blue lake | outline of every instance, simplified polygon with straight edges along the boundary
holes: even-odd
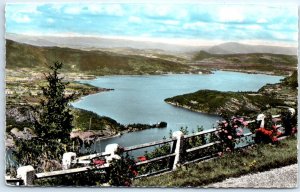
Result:
[[[216,71],[212,74],[199,75],[193,74],[159,75],[125,76],[106,76],[91,80],[81,81],[98,87],[113,88],[115,91],[104,92],[84,97],[71,104],[75,107],[93,111],[100,115],[110,117],[123,124],[136,123],[142,123],[151,124],[163,121],[168,123],[167,128],[157,129],[150,129],[137,132],[127,133],[119,137],[102,140],[94,146],[97,151],[103,151],[106,145],[110,143],[117,143],[123,146],[129,146],[138,144],[162,139],[164,136],[168,138],[170,130],[175,131],[187,126],[189,130],[197,130],[197,126],[202,126],[206,129],[210,129],[216,122],[220,118],[215,115],[211,115],[193,112],[180,108],[172,106],[164,102],[165,98],[187,93],[195,92],[201,89],[207,89],[223,91],[256,91],[264,85],[268,83],[277,83],[284,77],[278,76],[274,76],[259,74],[250,74],[234,72]]]

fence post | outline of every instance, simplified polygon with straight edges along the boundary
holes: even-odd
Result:
[[[32,186],[35,178],[35,172],[34,168],[30,165],[26,166],[23,166],[18,168],[17,171],[17,177],[22,179],[24,183],[25,186]]]
[[[69,169],[71,167],[72,161],[73,160],[76,158],[76,153],[72,152],[67,152],[63,154],[62,167],[64,169]]]
[[[172,138],[176,139],[175,156],[173,166],[173,168],[171,169],[176,170],[176,168],[180,165],[181,161],[182,156],[181,158],[180,156],[182,155],[183,149],[183,142],[184,136],[183,138],[184,134],[180,131],[175,131],[174,133],[173,131]]]
[[[105,157],[108,165],[109,165],[112,160],[115,159],[120,159],[121,157],[119,155],[115,154],[117,151],[119,147],[119,145],[117,144],[108,144],[105,148],[105,154],[110,154],[109,156]]]

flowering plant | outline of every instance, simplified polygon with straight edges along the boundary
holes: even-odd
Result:
[[[115,186],[130,186],[132,183],[132,178],[133,178],[138,175],[134,159],[126,153],[127,154],[121,154],[121,159],[113,159],[111,163],[110,168],[108,171],[109,184]]]
[[[236,117],[234,116],[230,118],[224,116],[224,120],[218,122],[218,130],[216,133],[217,137],[220,139],[221,143],[218,150],[219,150],[219,154],[222,155],[222,152],[226,151],[229,152],[233,151],[235,147],[236,143],[236,139],[242,137],[243,135],[243,128],[248,126],[248,122],[247,121],[246,122],[244,117]]]

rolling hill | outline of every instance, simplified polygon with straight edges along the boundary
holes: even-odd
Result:
[[[214,54],[233,54],[240,53],[238,54],[257,53],[271,53],[276,54],[297,55],[297,47],[276,46],[272,45],[255,45],[245,44],[237,42],[230,42],[222,43],[215,45],[189,45],[173,44],[172,39],[169,43],[165,42],[154,42],[152,41],[116,38],[112,38],[95,36],[75,36],[69,35],[61,36],[57,35],[52,36],[26,35],[22,34],[6,33],[6,39],[12,40],[18,42],[38,46],[44,46],[49,47],[53,46],[64,47],[79,49],[87,49],[91,50],[100,49],[115,49],[122,48],[122,50],[128,49],[145,50],[149,53],[154,50],[158,50],[160,52],[165,52],[165,53],[178,56],[178,54],[189,57],[192,54],[200,50],[208,52]]]
[[[188,72],[192,69],[190,66],[184,65],[178,62],[171,61],[158,58],[154,58],[137,55],[124,55],[116,53],[103,51],[93,50],[89,51],[69,48],[55,47],[42,47],[20,43],[10,40],[6,40],[6,67],[10,69],[19,68],[24,68],[41,69],[45,67],[47,63],[58,60],[64,63],[64,70],[71,72],[81,72],[89,74],[98,75],[121,74],[158,74],[171,72],[178,73]]]
[[[297,69],[297,55],[270,54],[272,53],[259,53],[237,54],[212,54],[205,51],[201,51],[196,53],[190,63],[192,65],[199,66],[203,68],[216,69],[233,70],[237,71],[258,72],[270,73],[286,75],[291,73],[292,71]]]
[[[68,47],[48,46],[39,46],[22,43],[6,39],[6,67],[10,69],[22,67],[36,69],[42,69],[48,63],[58,60],[64,63],[64,69],[68,72],[77,72],[95,75],[104,75],[143,74],[151,74],[178,73],[198,73],[199,71],[206,72],[210,70],[227,70],[256,73],[261,73],[287,75],[297,68],[297,57],[294,55],[290,55],[267,53],[246,53],[224,54],[215,54],[204,51],[195,52],[188,57],[183,57],[182,54],[169,54],[158,49],[154,50],[144,49],[123,48],[95,49],[77,49]],[[241,45],[232,43],[227,45],[229,46],[228,51],[233,50],[229,47],[235,46],[239,47]],[[244,52],[247,46],[242,46],[241,51]],[[224,47],[220,44],[219,48]]]

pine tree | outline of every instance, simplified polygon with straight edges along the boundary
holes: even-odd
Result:
[[[58,70],[62,69],[62,63],[56,62],[51,66],[49,66],[50,72],[44,75],[48,84],[44,87],[42,87],[43,95],[39,106],[35,107],[31,107],[34,113],[34,131],[37,137],[27,140],[20,138],[16,138],[16,148],[14,155],[17,161],[21,165],[33,165],[38,172],[47,170],[46,163],[55,161],[59,163],[61,161],[63,153],[67,151],[71,144],[70,133],[73,127],[72,124],[73,117],[70,112],[69,103],[73,97],[73,95],[65,96],[65,88],[68,83],[64,82],[62,77],[60,77]],[[59,167],[53,167],[54,170]]]
[[[73,95],[65,96],[65,90],[67,83],[63,81],[63,77],[60,77],[58,70],[62,69],[62,63],[56,62],[48,68],[52,71],[45,75],[47,82],[47,86],[42,87],[43,97],[40,103],[40,105],[36,110],[36,119],[34,127],[37,135],[41,138],[45,140],[54,139],[66,144],[69,140],[69,135],[73,127],[72,124],[73,117],[71,113],[68,105],[70,101],[73,97]]]

